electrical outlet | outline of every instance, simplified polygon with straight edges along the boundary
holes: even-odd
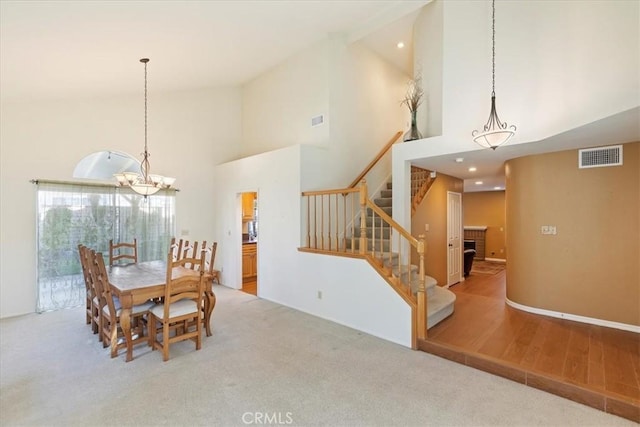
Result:
[[[317,297],[318,299],[322,299],[322,291],[317,291]]]

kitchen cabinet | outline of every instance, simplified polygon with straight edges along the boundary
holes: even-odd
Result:
[[[258,193],[252,192],[248,192],[246,193],[242,193],[242,217],[243,221],[249,221],[254,219],[254,202]]]
[[[242,251],[242,275],[243,279],[255,277],[257,274],[257,244],[243,244]]]

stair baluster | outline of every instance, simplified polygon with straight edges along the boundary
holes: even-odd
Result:
[[[420,258],[419,265],[419,281],[417,293],[417,332],[418,339],[424,340],[427,336],[427,329],[428,309],[425,286],[424,256],[426,247],[425,239],[425,235],[419,235],[417,252],[418,252]]]
[[[360,188],[360,206],[361,208],[360,225],[361,230],[360,235],[360,244],[359,253],[364,256],[367,245],[367,239],[366,232],[367,234],[366,215],[366,205],[368,198],[368,196],[366,180],[363,179]]]

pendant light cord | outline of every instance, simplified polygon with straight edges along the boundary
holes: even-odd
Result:
[[[147,155],[147,64],[148,60],[144,62],[145,77],[144,80],[144,112],[145,110],[144,119],[145,142],[145,155]]]
[[[495,0],[492,0],[492,97],[495,97]]]
[[[144,63],[144,110],[144,148],[143,159],[141,163],[141,170],[144,183],[150,183],[149,179],[149,175],[150,165],[148,160],[150,156],[148,152],[148,136],[147,131],[148,125],[147,102],[148,104],[147,87],[147,64],[150,60],[147,58],[142,58],[140,62]]]

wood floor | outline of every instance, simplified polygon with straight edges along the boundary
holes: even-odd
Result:
[[[465,281],[450,288],[457,296],[454,314],[429,330],[427,340],[419,342],[419,349],[532,386],[640,423],[640,334],[528,313],[507,306],[505,302],[506,271],[502,270],[494,274],[484,273],[491,268],[472,271]]]
[[[246,293],[252,294],[257,296],[257,278],[250,278],[252,279],[243,280],[243,284],[241,290]]]

